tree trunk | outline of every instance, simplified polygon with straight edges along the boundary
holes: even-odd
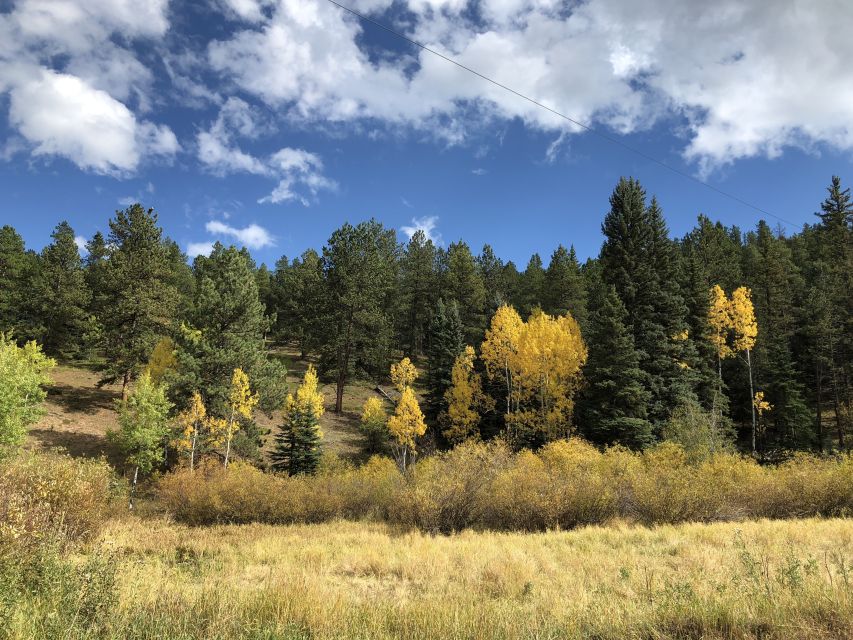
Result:
[[[135,491],[137,484],[139,467],[137,465],[134,470],[134,473],[130,491],[129,500],[129,510],[133,510],[134,504]]]
[[[197,443],[198,429],[198,425],[197,422],[194,426],[193,437],[191,449],[190,465],[191,473],[194,469],[194,460]]]
[[[816,362],[816,420],[817,432],[819,443],[819,450],[821,454],[824,453],[824,439],[822,419],[822,409],[821,405],[822,401],[822,368],[820,362]]]
[[[122,402],[126,402],[128,398],[128,389],[130,381],[130,371],[126,370],[123,375],[122,384],[122,389],[121,394]]]
[[[749,375],[750,391],[750,401],[752,421],[752,452],[754,456],[757,450],[756,443],[756,421],[754,395],[753,381],[750,350],[746,350]]]
[[[226,470],[228,465],[230,454],[230,450],[232,438],[234,417],[234,413],[232,409],[231,415],[228,426],[227,438],[226,451],[224,461],[224,467]]]

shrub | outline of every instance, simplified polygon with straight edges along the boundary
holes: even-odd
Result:
[[[378,520],[434,532],[450,532],[470,528],[538,531],[553,528],[569,528],[621,518],[648,524],[726,520],[766,517],[841,516],[853,513],[853,456],[824,459],[802,455],[777,467],[762,467],[750,458],[722,451],[695,458],[677,444],[667,442],[638,454],[618,446],[601,451],[578,439],[554,442],[537,451],[512,452],[503,442],[468,442],[443,453],[421,459],[402,475],[389,458],[375,457],[358,469],[333,457],[325,457],[316,476],[289,477],[266,474],[246,464],[235,464],[226,471],[218,464],[203,465],[194,473],[184,468],[162,478],[158,491],[164,506],[178,519],[191,524],[257,522],[282,523],[324,521],[337,518]]]
[[[114,513],[122,492],[121,485],[105,461],[81,461],[61,454],[28,452],[20,454],[0,465],[0,547],[16,546],[30,548],[49,541],[63,545],[87,539],[97,534],[108,517]]]

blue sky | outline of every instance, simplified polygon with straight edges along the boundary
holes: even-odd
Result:
[[[407,238],[407,230],[423,226],[443,245],[462,238],[476,250],[489,242],[500,256],[523,266],[534,250],[546,258],[559,243],[575,245],[581,258],[597,254],[608,195],[620,175],[635,175],[661,202],[674,236],[688,231],[701,211],[728,224],[752,227],[761,214],[569,124],[453,66],[354,19],[325,0],[203,0],[194,4],[157,0],[0,0],[0,222],[15,225],[31,248],[41,249],[57,221],[67,219],[83,239],[101,230],[115,210],[135,200],[156,208],[167,233],[192,255],[218,240],[248,245],[258,263],[321,246],[339,224],[375,217]],[[790,221],[789,230],[811,221],[833,173],[852,181],[853,117],[853,41],[834,37],[835,25],[853,22],[853,4],[834,0],[769,7],[763,2],[589,0],[575,3],[552,0],[352,0],[349,5],[619,140]]]

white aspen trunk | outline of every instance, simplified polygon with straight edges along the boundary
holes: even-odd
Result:
[[[746,350],[749,375],[750,391],[750,401],[752,421],[752,452],[754,456],[757,452],[756,441],[756,421],[754,397],[753,378],[752,374],[750,350]]]

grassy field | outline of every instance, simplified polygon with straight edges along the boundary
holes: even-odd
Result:
[[[187,528],[161,520],[113,520],[88,555],[118,559],[117,594],[96,637],[135,638],[672,638],[853,638],[853,520],[765,521],[731,524],[665,526],[652,529],[622,525],[538,534],[464,533],[452,536],[434,536],[351,522],[298,526],[255,525]],[[6,625],[13,638],[39,637],[38,625],[50,623],[44,612],[20,608]],[[87,637],[70,631],[68,637]]]

